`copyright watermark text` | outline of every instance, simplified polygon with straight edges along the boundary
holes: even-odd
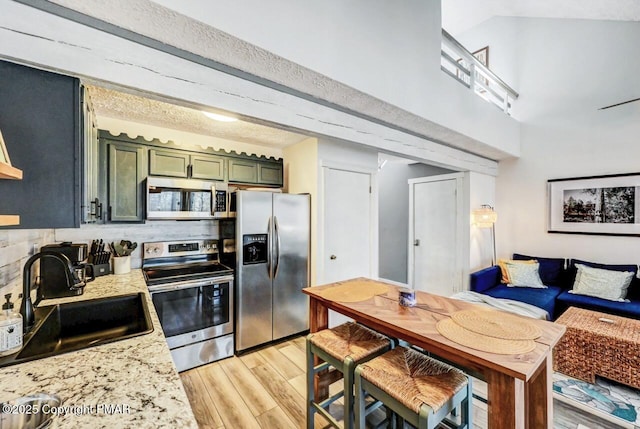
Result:
[[[108,404],[108,403],[88,405],[68,405],[52,406],[48,404],[39,405],[25,404],[16,405],[3,402],[1,410],[2,414],[39,414],[37,413],[57,415],[59,416],[66,415],[78,415],[101,414],[109,415],[122,414],[131,414],[131,409],[129,404]]]

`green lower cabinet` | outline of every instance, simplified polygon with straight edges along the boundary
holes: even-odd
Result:
[[[258,183],[258,165],[256,161],[235,159],[229,159],[228,163],[229,167],[229,182],[246,183],[250,183],[254,184]]]
[[[217,156],[203,155],[190,155],[191,177],[195,179],[210,180],[219,180],[221,181],[225,179],[225,159]]]
[[[145,147],[123,143],[108,143],[108,188],[109,222],[140,222],[144,220],[144,180],[146,176],[145,165]]]

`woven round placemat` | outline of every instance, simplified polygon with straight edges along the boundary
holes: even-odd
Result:
[[[520,340],[533,340],[540,337],[543,334],[539,327],[525,319],[502,312],[493,310],[474,310],[464,310],[453,313],[451,317],[457,324],[471,331],[484,335],[501,339]]]
[[[464,328],[458,324],[451,318],[441,320],[437,323],[436,327],[439,333],[450,340],[467,347],[486,352],[504,355],[521,354],[527,353],[533,351],[537,344],[532,340],[517,340],[501,339],[482,335]]]
[[[328,288],[318,292],[319,295],[326,299],[341,302],[357,302],[369,299],[376,295],[382,294],[388,292],[388,287],[382,284],[371,282],[357,281],[353,281],[346,284],[342,284]]]

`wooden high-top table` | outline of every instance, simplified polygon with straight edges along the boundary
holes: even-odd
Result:
[[[553,428],[552,399],[552,349],[564,334],[565,326],[554,323],[526,318],[541,328],[542,336],[536,340],[536,349],[529,353],[514,355],[495,354],[476,350],[456,343],[440,335],[436,328],[437,322],[460,310],[478,308],[478,305],[422,292],[416,292],[417,306],[408,308],[398,305],[398,286],[369,279],[360,278],[302,290],[310,296],[310,332],[316,332],[328,328],[328,309],[332,310],[349,317],[362,324],[394,338],[398,338],[420,347],[486,381],[488,390],[488,428],[521,429]],[[323,289],[356,282],[368,282],[382,284],[388,287],[388,292],[357,302],[340,302],[325,298],[319,294]],[[316,380],[316,398],[326,397],[330,381]]]

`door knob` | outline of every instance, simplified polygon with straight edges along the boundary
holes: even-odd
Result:
[[[418,246],[420,245],[420,241],[419,239],[415,239],[414,242],[414,246]]]
[[[330,259],[333,260],[337,259],[337,256],[336,255],[332,255],[331,254]]]

